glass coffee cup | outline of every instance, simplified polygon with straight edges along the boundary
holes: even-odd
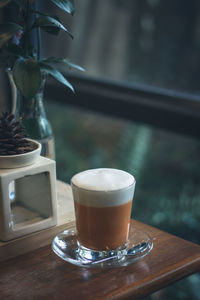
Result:
[[[122,170],[105,168],[94,169],[81,172],[72,177],[71,182],[75,209],[76,225],[78,248],[78,252],[80,259],[93,262],[94,261],[112,256],[116,256],[123,257],[123,252],[125,253],[128,239],[132,204],[136,181],[132,175]]]

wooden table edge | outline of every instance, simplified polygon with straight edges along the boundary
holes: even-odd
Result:
[[[190,262],[189,262],[183,266],[177,267],[178,268],[174,271],[170,271],[164,274],[160,275],[159,280],[157,277],[152,279],[152,280],[147,283],[145,283],[138,288],[136,289],[134,288],[118,293],[118,295],[114,295],[109,298],[109,300],[122,299],[132,299],[134,293],[134,299],[135,300],[139,299],[168,286],[177,282],[178,281],[183,279],[190,275],[194,274],[195,273],[200,272],[200,245],[191,242],[182,238],[169,233],[155,227],[142,222],[135,219],[131,219],[131,222],[138,224],[145,225],[143,226],[148,227],[147,234],[150,229],[155,230],[156,228],[156,231],[172,237],[173,238],[179,239],[190,244],[191,244],[191,246],[199,248],[199,255],[195,259]],[[184,272],[184,276],[182,276],[181,272],[186,269],[188,270]],[[171,274],[174,276],[172,276],[169,281],[169,275]],[[137,295],[133,292],[137,290]],[[155,282],[157,283],[152,286],[152,283],[156,283]],[[176,277],[176,279],[175,280],[172,278]],[[186,268],[189,266],[190,266],[190,268]],[[146,290],[145,294],[144,290]]]
[[[158,279],[153,279],[146,284],[146,283],[137,288],[137,295],[133,292],[136,290],[134,288],[127,291],[127,290],[123,292],[123,291],[117,294],[119,295],[114,295],[110,297],[109,296],[109,300],[115,300],[122,299],[124,300],[133,299],[133,293],[134,295],[134,300],[140,299],[148,295],[158,291],[171,285],[171,284],[175,284],[176,282],[185,278],[188,276],[198,272],[200,272],[200,260],[198,257],[197,262],[198,262],[198,266],[195,270],[193,269],[189,271],[182,276],[180,272],[184,269],[183,267],[177,268],[178,269],[174,272],[169,272],[165,274],[164,274]],[[170,280],[169,281],[168,276],[170,273],[174,273]],[[173,281],[174,275],[175,275],[179,274],[179,276],[174,280]],[[195,260],[193,263],[188,265],[192,265],[196,263]],[[151,284],[155,282],[157,283],[152,286],[153,285]],[[164,281],[163,278],[167,278]]]

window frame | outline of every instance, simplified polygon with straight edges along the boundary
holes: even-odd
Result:
[[[81,108],[86,110],[90,110],[106,114],[112,116],[123,118],[136,122],[148,124],[154,127],[163,129],[178,133],[189,135],[195,137],[200,137],[200,101],[198,96],[152,87],[132,85],[126,83],[102,79],[95,78],[85,75],[67,74],[67,78],[74,87],[76,92],[74,94],[61,84],[51,80],[47,80],[47,86],[45,92],[45,98],[61,103],[70,105]]]

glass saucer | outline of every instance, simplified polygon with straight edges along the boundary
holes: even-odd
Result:
[[[92,268],[101,268],[108,267],[110,268],[127,266],[147,255],[151,251],[153,247],[153,242],[150,236],[146,233],[140,230],[132,224],[130,224],[129,239],[127,243],[123,249],[116,249],[112,251],[106,252],[106,256],[102,257],[96,257],[92,259],[83,259],[80,253],[80,247],[79,249],[78,244],[76,232],[76,228],[72,227],[60,233],[53,239],[52,244],[52,248],[55,253],[61,258],[66,261],[75,265],[80,266]],[[87,252],[87,248],[83,247],[81,250],[85,249]]]

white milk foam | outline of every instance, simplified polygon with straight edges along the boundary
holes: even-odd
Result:
[[[111,191],[121,189],[129,186],[134,183],[134,177],[130,174],[124,171],[116,169],[102,168],[98,169],[93,169],[81,172],[76,175],[72,178],[72,182],[77,186],[86,189],[96,191]]]
[[[72,184],[74,199],[81,204],[89,206],[101,207],[104,206],[111,206],[120,205],[132,200],[134,191],[135,181],[134,177],[130,174],[122,170],[105,168],[101,168],[99,169],[93,169],[81,172],[72,177]],[[124,189],[129,187],[129,189]]]

